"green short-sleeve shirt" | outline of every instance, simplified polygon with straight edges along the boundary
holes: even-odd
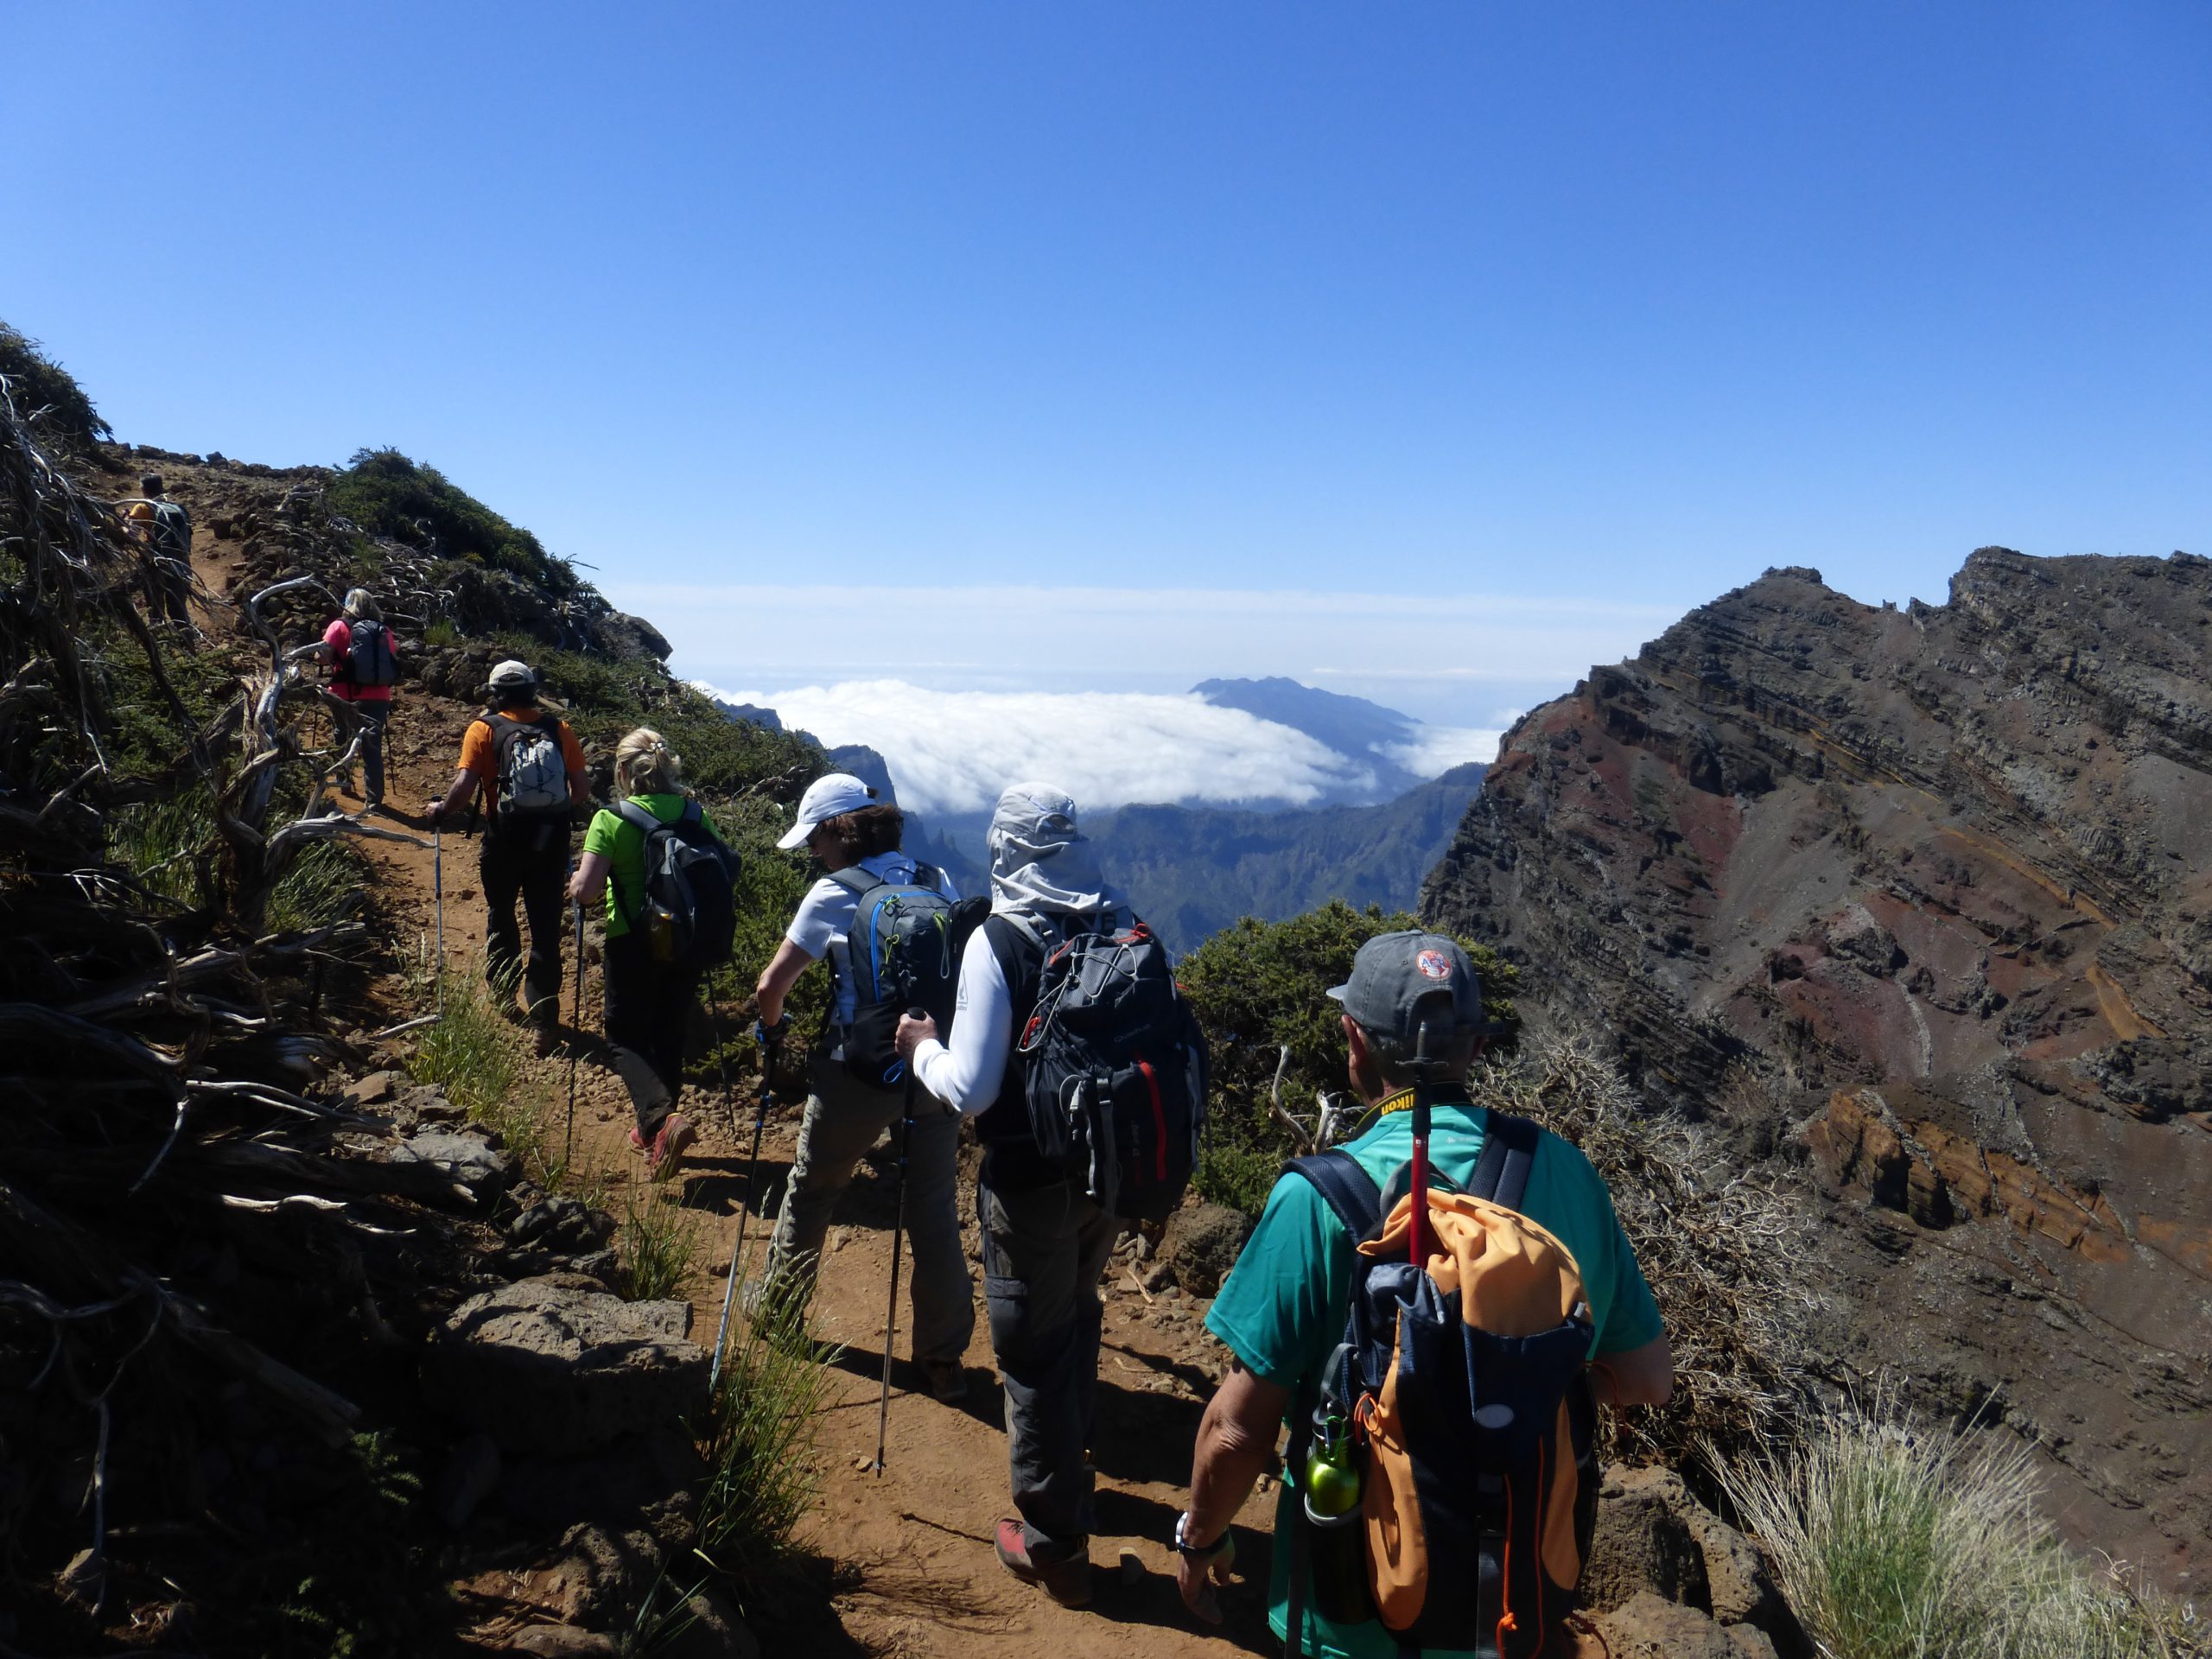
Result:
[[[1343,1338],[1355,1256],[1351,1239],[1316,1188],[1302,1177],[1289,1174],[1276,1183],[1258,1224],[1207,1317],[1206,1325],[1256,1376],[1298,1396]],[[1531,1167],[1522,1207],[1525,1213],[1567,1246],[1581,1273],[1594,1324],[1593,1356],[1636,1349],[1657,1338],[1662,1329],[1656,1303],[1615,1215],[1607,1187],[1577,1147],[1546,1132]],[[1462,1102],[1433,1107],[1430,1145],[1432,1164],[1458,1185],[1471,1181],[1485,1136],[1487,1112]],[[1324,1659],[1396,1659],[1398,1645],[1379,1622],[1338,1627],[1309,1611],[1306,1651]],[[1380,1187],[1412,1154],[1411,1112],[1398,1110],[1345,1148]],[[1285,1635],[1294,1486],[1287,1480],[1279,1490],[1269,1620],[1278,1637]],[[1453,1659],[1439,1649],[1432,1659]]]
[[[609,938],[623,937],[630,931],[628,918],[642,907],[645,885],[645,831],[614,810],[602,809],[596,812],[587,830],[582,849],[586,855],[598,854],[609,859],[611,872],[606,895],[607,917],[606,933]],[[644,807],[662,823],[673,823],[683,814],[689,798],[679,793],[654,793],[630,797],[632,803]],[[708,826],[720,839],[720,831],[708,820]]]

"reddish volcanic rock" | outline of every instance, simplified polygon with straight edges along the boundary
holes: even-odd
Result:
[[[2051,1456],[2056,1511],[2071,1535],[2166,1573],[2187,1566],[2212,1526],[2212,560],[2029,557],[1990,548],[1970,558],[1943,606],[1869,607],[1829,590],[1812,570],[1779,569],[1689,615],[1630,663],[1605,669],[1519,722],[1423,896],[1425,918],[1492,944],[1521,966],[1530,1020],[1607,1033],[1645,1093],[1692,1116],[1725,1116],[1743,1150],[1808,1157],[1826,1228],[1816,1287],[1830,1310],[1806,1336],[1825,1370],[1897,1373],[1924,1405],[1998,1414]],[[1765,1122],[1745,1122],[1745,1100],[1766,1101]]]

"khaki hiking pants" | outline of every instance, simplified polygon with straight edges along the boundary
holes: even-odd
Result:
[[[904,1091],[876,1090],[859,1081],[823,1051],[810,1058],[810,1087],[791,1175],[771,1241],[766,1274],[770,1281],[798,1274],[811,1286],[836,1199],[851,1183],[856,1163],[887,1127],[897,1142]],[[975,1328],[974,1288],[961,1242],[956,1191],[959,1120],[925,1091],[917,1090],[906,1179],[906,1231],[912,1255],[910,1345],[917,1363],[960,1360]]]

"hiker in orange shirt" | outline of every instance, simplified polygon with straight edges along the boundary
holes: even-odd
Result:
[[[589,775],[582,747],[567,723],[537,707],[538,677],[528,664],[511,659],[496,665],[490,677],[491,707],[466,730],[455,781],[442,798],[428,803],[426,811],[433,825],[458,813],[480,789],[485,797],[486,830],[479,864],[486,907],[486,976],[495,991],[512,996],[521,955],[515,908],[519,899],[531,931],[528,961],[519,968],[523,1000],[540,1055],[550,1052],[557,1041],[556,1020],[573,809],[589,802]]]

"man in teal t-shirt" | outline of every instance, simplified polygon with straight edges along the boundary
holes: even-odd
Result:
[[[1205,1320],[1236,1363],[1206,1412],[1194,1451],[1191,1508],[1178,1522],[1181,1591],[1187,1604],[1209,1623],[1220,1620],[1214,1592],[1235,1555],[1228,1525],[1274,1454],[1280,1427],[1343,1337],[1356,1254],[1351,1237],[1312,1182],[1294,1174],[1277,1182],[1258,1224]],[[1343,1004],[1351,1087],[1372,1109],[1372,1126],[1344,1148],[1382,1190],[1411,1157],[1413,1059],[1421,1025],[1454,1033],[1445,1051],[1448,1076],[1460,1079],[1486,1039],[1478,978],[1465,952],[1447,937],[1411,931],[1381,935],[1360,947],[1350,982],[1328,992]],[[1662,1404],[1671,1393],[1672,1358],[1654,1300],[1615,1216],[1608,1190],[1578,1148],[1547,1133],[1541,1136],[1521,1209],[1573,1252],[1593,1319],[1591,1380],[1596,1397],[1611,1405]],[[1484,1144],[1487,1116],[1457,1084],[1441,1088],[1432,1103],[1431,1167],[1457,1187],[1470,1182]],[[1320,1618],[1307,1602],[1303,1651],[1324,1659],[1396,1659],[1399,1643],[1378,1621],[1342,1627]],[[1285,1637],[1296,1484],[1286,1478],[1278,1500],[1270,1601],[1270,1625]]]

